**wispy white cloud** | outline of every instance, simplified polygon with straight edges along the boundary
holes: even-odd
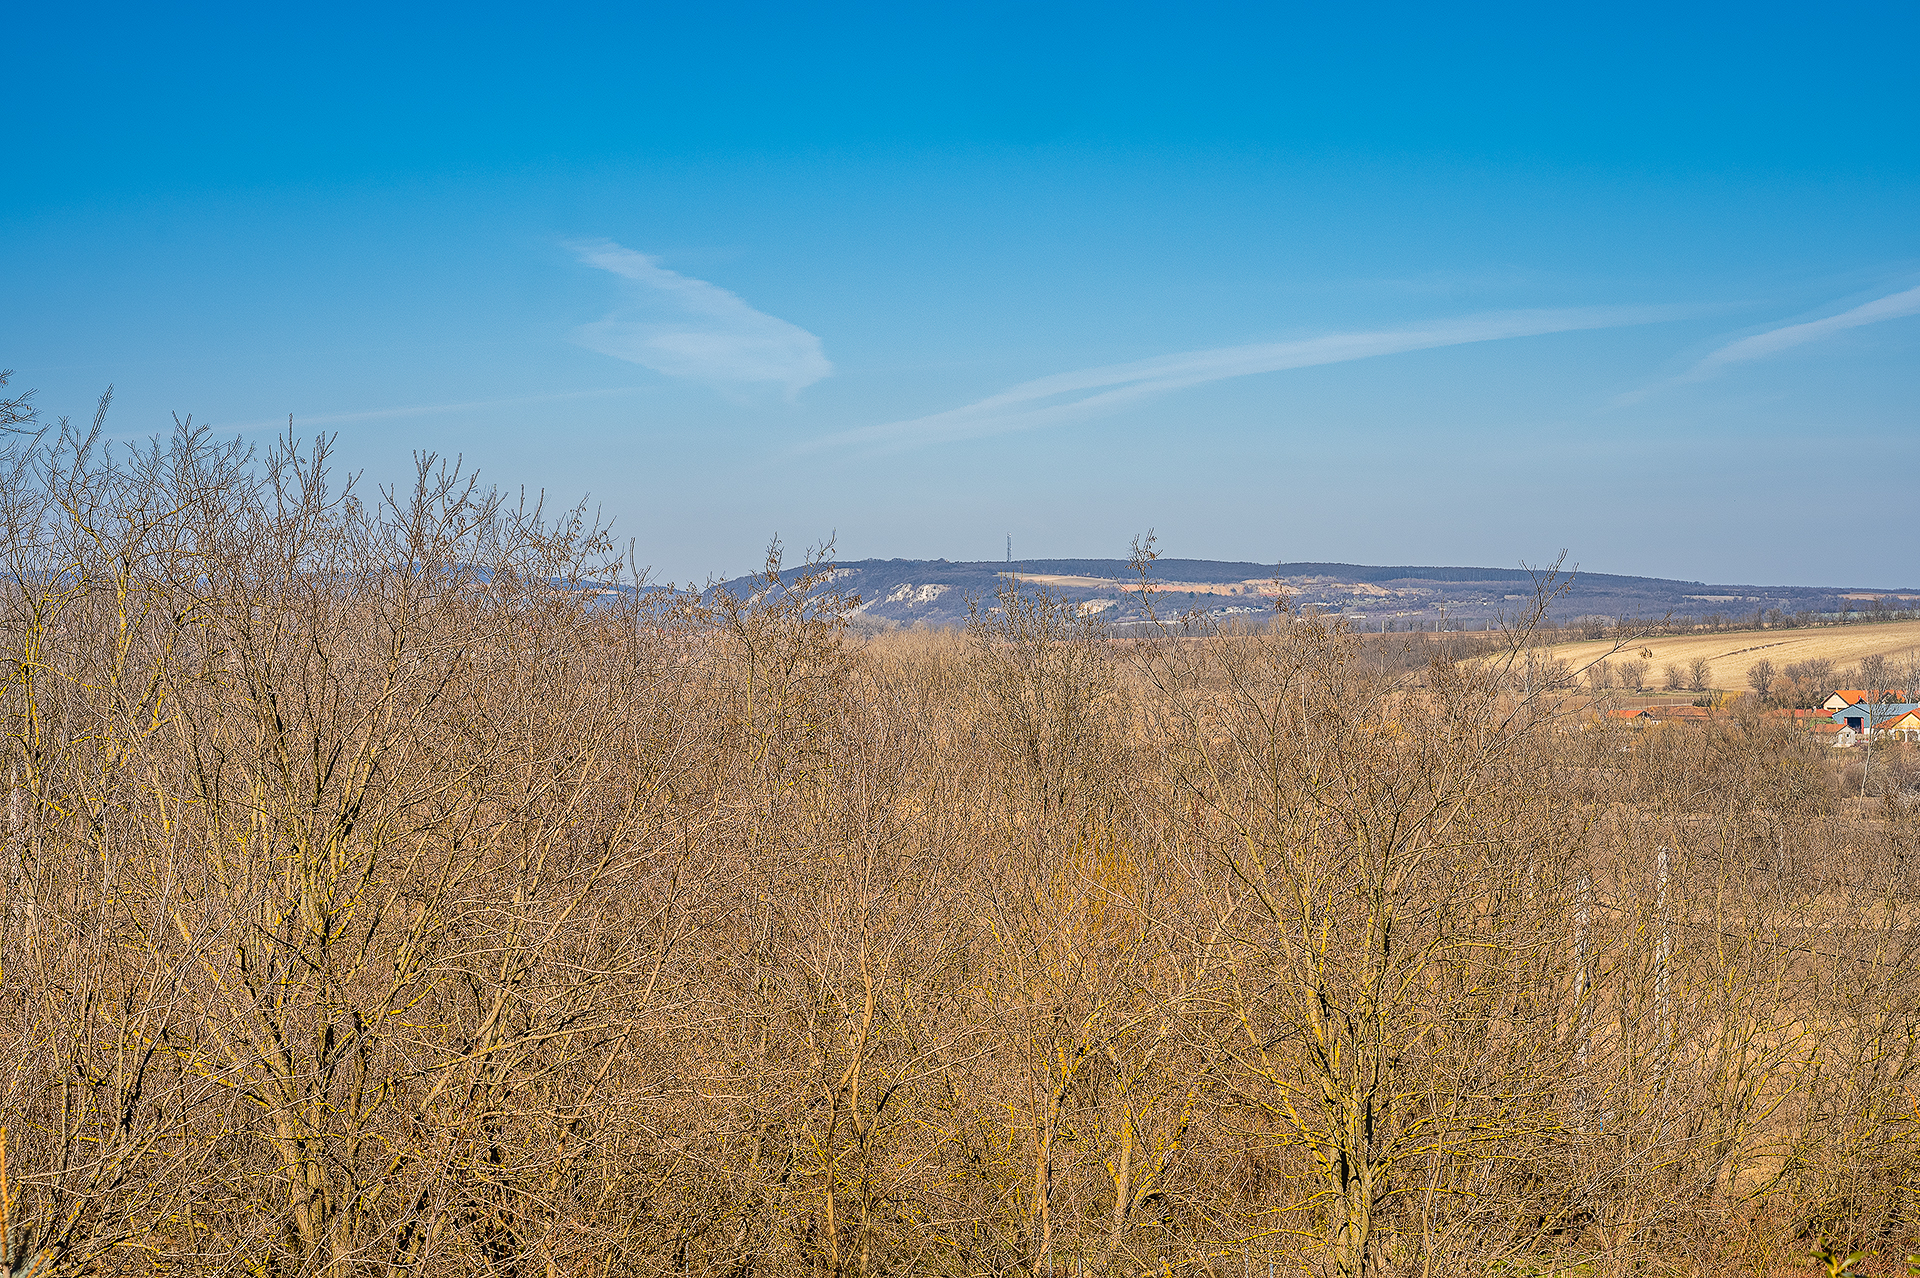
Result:
[[[294,424],[300,428],[435,415],[444,413],[624,395],[637,392],[635,387],[608,388],[550,393],[485,400],[399,406],[360,410],[319,413],[293,414]],[[282,419],[265,420],[226,424],[223,428],[241,430],[284,428],[288,423]]]
[[[803,450],[867,446],[889,449],[1053,426],[1104,415],[1153,396],[1221,380],[1283,370],[1338,363],[1396,353],[1536,335],[1646,323],[1676,316],[1678,308],[1604,308],[1537,310],[1475,316],[1398,329],[1343,334],[1286,342],[1256,344],[1191,352],[1049,376],[1023,383],[970,405],[922,417],[836,433],[802,445]]]
[[[607,240],[571,242],[567,245],[583,263],[609,272],[626,282],[626,305],[604,319],[577,329],[577,340],[587,348],[669,375],[725,385],[775,383],[792,394],[832,373],[832,365],[824,356],[819,338],[794,324],[759,311],[725,288],[660,267],[658,260]]]
[[[1848,329],[1920,313],[1920,287],[1914,287],[1821,319],[1779,327],[1734,341],[1710,353],[1677,380],[1698,381],[1712,376],[1731,365],[1766,358],[1797,346],[1825,338]]]

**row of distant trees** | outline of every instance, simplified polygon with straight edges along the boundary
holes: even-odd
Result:
[[[1763,699],[1789,706],[1810,707],[1820,706],[1834,689],[1842,687],[1864,691],[1874,700],[1899,699],[1908,690],[1920,685],[1920,654],[1909,652],[1904,659],[1876,653],[1862,658],[1856,665],[1836,672],[1833,661],[1818,658],[1777,668],[1765,658],[1749,668],[1747,679],[1751,690]]]
[[[1633,690],[1644,690],[1652,686],[1650,654],[1643,650],[1640,655],[1614,661],[1600,660],[1588,667],[1588,680],[1595,690],[1604,690],[1616,687]],[[1696,658],[1686,663],[1668,663],[1659,674],[1660,685],[1669,691],[1680,692],[1688,691],[1703,692],[1710,688],[1710,663],[1704,658]]]
[[[1819,707],[1837,687],[1860,689],[1878,698],[1920,687],[1920,654],[1910,653],[1903,659],[1876,653],[1863,658],[1855,666],[1840,668],[1829,658],[1816,658],[1779,667],[1764,657],[1748,668],[1746,680],[1749,689],[1762,700],[1789,707]],[[1668,663],[1655,671],[1649,650],[1643,649],[1637,655],[1615,661],[1600,660],[1587,667],[1588,682],[1594,690],[1622,689],[1644,691],[1656,688],[1674,693],[1711,691],[1710,661],[1701,656],[1684,663]]]
[[[1831,610],[1765,608],[1739,614],[1671,615],[1660,618],[1616,617],[1603,614],[1589,614],[1558,621],[1551,619],[1542,622],[1538,636],[1545,642],[1564,642],[1576,640],[1633,639],[1646,636],[1761,629],[1795,629],[1920,619],[1920,609],[1902,607],[1901,597],[1889,595],[1861,601],[1838,600]],[[1459,619],[1441,614],[1349,619],[1348,628],[1355,633],[1500,631],[1507,621],[1499,617]]]
[[[1832,611],[1804,609],[1795,611],[1774,607],[1741,614],[1712,613],[1699,616],[1684,615],[1655,619],[1614,617],[1595,613],[1578,617],[1560,627],[1563,633],[1589,640],[1657,634],[1677,634],[1756,629],[1791,629],[1920,619],[1920,610],[1903,607],[1901,598],[1889,595],[1862,601],[1839,600]]]
[[[1833,610],[1766,608],[1740,614],[1679,615],[1653,619],[1592,614],[1543,623],[1540,638],[1552,642],[1602,639],[1759,629],[1795,629],[1920,619],[1920,609],[1902,607],[1898,596],[1882,596],[1863,601],[1840,600]],[[1352,621],[1349,628],[1358,633],[1390,633],[1396,631],[1498,631],[1503,624],[1500,618],[1461,620],[1450,618],[1444,614]]]

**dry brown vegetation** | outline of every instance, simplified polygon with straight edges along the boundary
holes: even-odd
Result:
[[[195,432],[108,459],[73,432],[15,445],[3,477],[9,896],[0,924],[0,1225],[10,1274],[1128,1274],[1606,1272],[1797,1263],[1814,1240],[1893,1251],[1913,1234],[1916,823],[1899,790],[1869,805],[1837,799],[1829,753],[1756,717],[1634,734],[1572,714],[1517,634],[1508,660],[1399,668],[1310,616],[1264,631],[1111,643],[1068,606],[1010,592],[966,633],[850,641],[841,602],[778,583],[748,601],[568,588],[609,574],[607,541],[574,512],[547,518],[428,463],[414,488],[360,498],[330,487],[324,447],[248,458]]]

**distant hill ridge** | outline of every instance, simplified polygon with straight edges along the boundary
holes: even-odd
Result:
[[[1263,563],[1164,558],[1154,561],[1150,577],[1173,580],[1222,582],[1272,578],[1327,577],[1362,582],[1417,580],[1473,582],[1498,581],[1532,582],[1529,570],[1474,567],[1423,566],[1371,566],[1340,563]],[[959,564],[953,566],[1044,574],[1134,577],[1129,561],[1108,559],[1025,560],[1008,565],[986,562]],[[1654,583],[1702,587],[1705,583],[1582,572],[1580,577],[1606,583]],[[928,561],[862,561],[862,563],[924,562]]]
[[[1381,566],[1312,562],[1274,564],[1164,558],[1154,561],[1149,574],[1161,614],[1194,610],[1222,620],[1271,612],[1274,581],[1284,586],[1292,603],[1344,614],[1363,629],[1414,629],[1446,624],[1477,629],[1533,600],[1535,575],[1527,569],[1460,566]],[[1011,561],[868,560],[835,562],[834,588],[862,598],[858,613],[868,625],[950,625],[966,620],[970,598],[987,608],[1010,573],[1116,623],[1141,616],[1130,563],[1117,559],[1035,559]],[[1757,612],[1828,614],[1866,608],[1878,596],[1905,610],[1920,606],[1920,589],[1732,585],[1568,570],[1572,583],[1552,604],[1552,619],[1564,623],[1580,618],[1750,617]],[[757,577],[742,577],[714,587],[747,594],[759,589]]]

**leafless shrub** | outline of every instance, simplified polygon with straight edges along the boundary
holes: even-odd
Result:
[[[427,457],[410,488],[366,494],[333,486],[326,441],[249,452],[195,430],[109,455],[90,429],[39,425],[17,398],[0,483],[8,899],[0,924],[0,1229],[12,1273],[184,1273],[1242,1273],[1263,1263],[1356,1275],[1509,1266],[1762,1263],[1818,1242],[1892,1250],[1912,1236],[1916,831],[1909,749],[1880,749],[1872,801],[1835,799],[1845,755],[1755,711],[1636,730],[1591,719],[1569,671],[1539,657],[1553,573],[1529,615],[1467,645],[1349,635],[1337,622],[1284,612],[1258,628],[1151,625],[1120,641],[1044,593],[1012,582],[964,634],[852,635],[825,547],[740,598],[644,590],[584,512],[518,504]]]

